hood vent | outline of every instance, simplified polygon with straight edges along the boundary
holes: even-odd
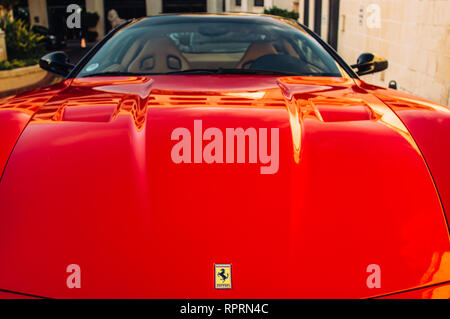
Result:
[[[62,120],[65,121],[90,122],[109,122],[111,119],[115,111],[117,106],[112,104],[106,104],[108,105],[85,106],[64,107],[63,111]]]
[[[344,101],[348,103],[330,103],[330,101],[317,101],[311,100],[309,101],[317,116],[321,121],[326,122],[338,122],[361,121],[367,121],[375,119],[375,117],[371,109],[364,102],[354,103],[350,101]]]

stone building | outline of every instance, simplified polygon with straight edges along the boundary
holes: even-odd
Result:
[[[400,90],[415,94],[442,104],[450,106],[450,1],[444,0],[397,0],[391,1],[373,0],[369,1],[353,0],[342,0],[340,10],[341,18],[340,22],[338,52],[347,62],[353,62],[361,52],[374,52],[388,59],[389,67],[384,73],[367,76],[367,81],[384,86],[391,80],[396,80]],[[376,17],[378,9],[381,17]]]
[[[330,43],[330,39],[337,42],[332,44],[341,56],[350,64],[356,63],[357,57],[364,52],[371,52],[387,58],[389,62],[389,68],[383,72],[362,77],[369,82],[386,87],[391,80],[395,80],[400,90],[426,98],[441,104],[450,106],[450,1],[446,0],[299,0],[300,21],[308,26]],[[336,36],[330,37],[333,32]]]

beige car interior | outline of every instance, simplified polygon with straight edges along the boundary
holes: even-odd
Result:
[[[277,52],[275,48],[272,44],[268,42],[259,41],[257,42],[253,42],[247,49],[240,61],[237,65],[236,67],[239,68],[248,68],[249,65],[255,60],[265,55],[273,54],[277,54]]]
[[[273,54],[280,54],[271,42],[259,41],[251,43],[245,52],[229,53],[189,53],[183,54],[169,37],[163,38],[156,38],[146,41],[135,41],[125,53],[120,63],[111,65],[104,70],[106,72],[112,72],[117,71],[139,73],[164,73],[176,71],[181,71],[196,68],[215,68],[219,67],[228,68],[249,68],[252,62],[263,56]],[[299,57],[289,42],[283,39],[278,44],[282,46],[287,54],[297,57]]]
[[[157,38],[147,42],[142,49],[128,67],[128,72],[142,72],[163,73],[167,72],[185,70],[190,68],[189,64],[172,40],[168,38]]]
[[[168,38],[155,38],[143,44],[142,41],[137,41],[133,43],[125,54],[120,64],[114,64],[105,69],[106,72],[114,71],[118,71],[140,73],[163,73],[190,69],[189,64],[184,56],[178,49],[173,41]]]

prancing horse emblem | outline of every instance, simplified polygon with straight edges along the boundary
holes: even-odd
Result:
[[[228,275],[225,275],[225,270],[223,267],[218,274],[219,278],[220,276],[223,283],[226,279],[230,278],[229,277],[229,273]]]
[[[231,264],[215,264],[215,288],[218,289],[231,289],[232,278],[231,273]]]

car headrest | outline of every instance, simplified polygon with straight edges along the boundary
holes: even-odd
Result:
[[[248,64],[262,56],[272,54],[276,54],[277,52],[273,45],[271,43],[263,41],[259,41],[257,42],[253,42],[247,49],[245,53],[240,61],[236,67],[239,68],[247,67]]]
[[[184,70],[189,68],[189,65],[187,61],[171,39],[167,38],[155,38],[149,40],[138,54],[128,66],[128,72],[141,72],[162,73],[174,71]]]

